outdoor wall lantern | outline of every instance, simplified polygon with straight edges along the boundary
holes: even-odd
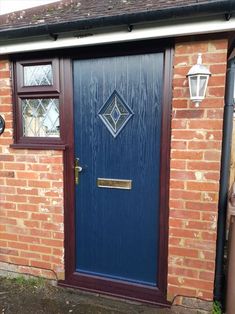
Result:
[[[198,55],[197,64],[193,66],[192,67],[189,71],[187,75],[189,83],[190,95],[190,99],[195,103],[195,107],[199,107],[200,103],[205,97],[206,90],[209,78],[211,75],[210,70],[209,72],[208,68],[203,65],[202,64],[202,55],[200,52]]]
[[[5,126],[5,122],[2,116],[0,114],[0,135],[4,132]]]

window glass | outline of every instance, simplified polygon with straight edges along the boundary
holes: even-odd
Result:
[[[24,66],[24,70],[23,74],[24,78],[24,86],[48,86],[53,85],[52,65],[50,64],[45,64],[43,65],[36,65]]]
[[[14,113],[15,119],[14,142],[13,146],[18,146],[21,148],[32,148],[42,148],[43,145],[56,147],[58,145],[63,145],[64,140],[63,138],[64,134],[63,130],[64,112],[62,105],[63,98],[60,91],[60,60],[55,58],[48,58],[46,59],[32,59],[15,61],[13,69],[16,76],[15,82],[16,82],[14,91],[15,103]]]
[[[59,107],[59,100],[56,98],[31,99],[30,99],[24,99],[21,101],[22,111],[23,132],[23,136],[30,137],[60,137]]]

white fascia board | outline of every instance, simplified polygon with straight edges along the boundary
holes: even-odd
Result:
[[[141,40],[176,37],[190,35],[215,33],[231,31],[235,31],[235,17],[232,17],[228,22],[222,17],[218,17],[210,20],[205,18],[202,20],[192,22],[186,20],[169,24],[157,24],[151,23],[144,25],[135,25],[132,31],[128,33],[127,28],[122,27],[111,30],[90,30],[89,33],[74,37],[75,32],[62,35],[55,41],[48,37],[43,39],[42,37],[27,39],[21,39],[21,42],[17,43],[15,41],[0,43],[0,55],[23,52],[38,51],[52,49],[56,49],[77,47],[126,42]]]

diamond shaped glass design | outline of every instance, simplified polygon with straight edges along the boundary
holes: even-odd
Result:
[[[54,98],[48,99],[23,99],[21,103],[22,107],[23,136],[32,137],[59,137],[60,133],[59,128],[60,128],[59,119],[59,100]]]
[[[24,66],[24,86],[45,86],[52,85],[53,83],[52,69],[52,65],[50,64],[45,64],[43,65],[38,65],[28,66]]]
[[[116,90],[115,90],[107,101],[103,106],[98,113],[101,119],[113,137],[116,137],[121,131],[127,123],[134,113],[133,112],[118,93]]]

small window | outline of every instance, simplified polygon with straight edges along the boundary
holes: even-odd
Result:
[[[24,66],[23,68],[24,86],[49,86],[53,85],[52,66],[51,64],[44,64],[42,65],[34,65]]]
[[[41,60],[27,61],[17,62],[16,66],[17,76],[17,80],[16,84],[18,93],[27,92],[43,91],[41,92],[50,91],[55,91],[59,92],[59,63],[57,59],[52,59],[50,60]]]
[[[60,135],[59,129],[60,125],[59,120],[59,100],[55,98],[29,98],[25,99],[22,99],[21,102],[22,122],[23,126],[23,136],[32,137],[59,137]]]
[[[62,144],[61,123],[63,116],[62,109],[61,94],[59,86],[59,61],[55,59],[51,60],[44,60],[22,61],[15,62],[14,66],[15,94],[15,143],[13,146],[17,145],[29,147],[31,143],[34,149],[37,143],[39,146],[47,144],[54,144],[52,145]]]

